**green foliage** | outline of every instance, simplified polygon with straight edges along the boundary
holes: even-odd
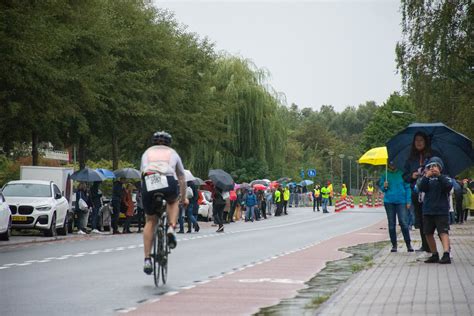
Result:
[[[414,111],[414,106],[408,97],[394,93],[389,98],[382,106],[376,109],[372,119],[366,126],[363,132],[361,145],[364,152],[371,148],[385,146],[386,141],[387,141],[401,130],[411,123],[414,117],[409,115],[397,115],[392,113],[392,111],[401,111],[411,113]]]
[[[231,174],[237,183],[247,182],[248,183],[255,179],[259,179],[272,178],[268,166],[264,161],[258,160],[254,158],[247,159],[238,159],[236,166],[236,169],[231,172]]]
[[[6,183],[12,180],[16,180],[19,179],[20,173],[20,169],[19,164],[15,164],[11,159],[9,159],[3,155],[0,155],[0,189]]]
[[[462,132],[472,139],[474,135],[474,125],[472,121],[472,113],[474,106],[474,85],[473,58],[474,6],[470,0],[456,1],[429,1],[403,0],[401,4],[403,34],[403,38],[397,45],[396,51],[398,67],[401,71],[404,87],[416,106],[418,118],[433,122],[441,121],[453,128]]]

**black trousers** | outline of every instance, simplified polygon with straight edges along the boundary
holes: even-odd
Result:
[[[418,228],[419,230],[422,243],[422,247],[426,250],[430,249],[427,242],[426,237],[423,230],[423,222],[422,205],[423,204],[418,201],[418,194],[412,192],[412,202],[414,207],[415,217],[415,228]]]
[[[278,202],[276,203],[277,207],[275,212],[275,216],[281,216],[283,208],[283,202]]]
[[[113,231],[114,232],[118,231],[118,223],[120,211],[121,204],[120,201],[112,200],[113,213],[111,217],[111,223]]]
[[[283,204],[284,214],[288,214],[287,211],[287,209],[288,201],[283,201]]]
[[[464,219],[463,209],[462,206],[463,198],[462,196],[460,197],[456,197],[455,201],[456,205],[456,223],[463,223]]]
[[[224,224],[223,219],[223,213],[225,206],[225,204],[219,205],[219,204],[213,206],[214,215],[215,223],[219,225],[220,226]]]
[[[322,200],[319,196],[318,198],[314,198],[313,201],[313,212],[316,208],[318,212],[319,211],[321,210],[318,208],[322,206]]]
[[[263,218],[267,219],[265,218],[267,218],[266,209],[266,202],[264,199],[261,203],[261,211]]]

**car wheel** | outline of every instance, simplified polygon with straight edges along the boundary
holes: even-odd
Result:
[[[66,214],[63,225],[63,227],[58,229],[57,231],[59,235],[66,236],[68,233],[69,228],[68,225],[68,215]]]
[[[0,234],[0,240],[8,241],[11,235],[11,232],[12,220],[10,216],[8,227],[6,231],[4,233]]]
[[[44,236],[49,237],[55,237],[57,235],[56,226],[56,214],[54,213],[52,218],[50,227],[49,229],[44,231]]]

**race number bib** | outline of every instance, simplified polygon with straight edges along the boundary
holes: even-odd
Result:
[[[168,186],[167,176],[162,176],[158,174],[153,174],[145,177],[146,188],[148,192],[165,188],[169,187]]]

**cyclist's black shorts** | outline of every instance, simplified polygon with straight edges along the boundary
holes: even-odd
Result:
[[[175,202],[179,196],[179,192],[178,181],[172,176],[167,176],[168,186],[169,187],[165,188],[148,192],[146,188],[146,183],[143,177],[142,180],[142,197],[143,207],[145,211],[145,214],[150,215],[156,215],[156,211],[154,210],[153,203],[153,199],[154,193],[158,192],[163,194],[165,200],[169,203]]]

